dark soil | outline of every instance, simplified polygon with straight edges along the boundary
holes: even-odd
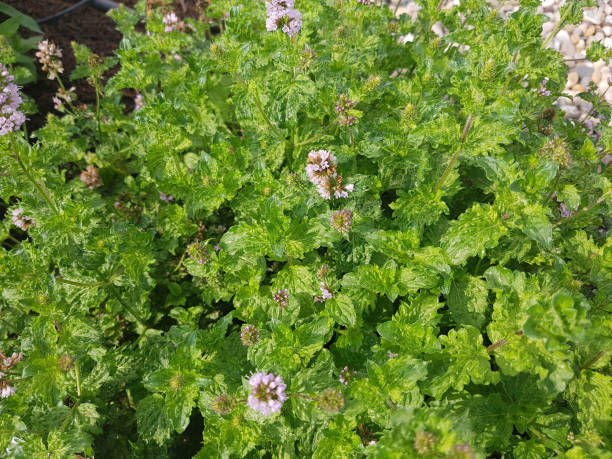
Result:
[[[41,25],[45,38],[53,42],[62,50],[64,70],[62,79],[66,87],[75,86],[79,103],[91,104],[95,102],[95,90],[84,80],[70,82],[69,77],[75,66],[75,59],[71,44],[72,41],[85,45],[102,57],[111,56],[118,47],[122,36],[115,28],[115,23],[104,13],[87,4],[51,22]],[[52,100],[57,90],[57,82],[48,79],[38,66],[38,81],[23,88],[24,92],[35,100],[39,113],[28,118],[28,131],[33,131],[44,125],[47,113],[55,112]],[[76,0],[2,0],[20,11],[31,16],[35,19],[40,19],[57,13],[73,5]],[[199,0],[174,0],[174,10],[180,18],[197,16]],[[127,7],[134,7],[138,0],[117,0],[117,3],[122,3]],[[32,36],[31,32],[21,29],[22,36]],[[0,15],[0,22],[6,18]],[[111,71],[107,76],[112,76]]]

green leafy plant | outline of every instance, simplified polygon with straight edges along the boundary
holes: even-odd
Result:
[[[181,21],[167,9],[120,9],[111,13],[124,37],[117,54],[119,69],[104,87],[100,75],[116,61],[102,62],[83,47],[76,47],[79,64],[73,78],[87,78],[100,96],[95,108],[72,103],[29,138],[16,129],[0,137],[0,195],[8,208],[0,230],[0,333],[3,353],[0,448],[12,457],[329,457],[610,457],[612,374],[610,365],[612,284],[611,191],[608,161],[612,146],[609,110],[597,105],[602,122],[588,130],[582,120],[568,121],[554,103],[564,88],[567,69],[556,51],[545,48],[535,2],[526,2],[506,20],[481,0],[443,9],[437,1],[423,0],[417,21],[367,1],[302,0],[272,3],[216,1],[210,16]],[[584,3],[572,1],[564,20],[574,20]],[[437,37],[432,26],[439,21],[448,33]],[[134,104],[124,102],[127,89],[138,94]]]
[[[0,2],[0,12],[10,18],[0,23],[0,61],[5,64],[11,64],[13,74],[18,84],[22,85],[36,81],[37,75],[34,59],[28,53],[37,48],[36,45],[41,39],[41,35],[37,35],[27,38],[23,38],[19,33],[19,28],[22,27],[38,34],[42,34],[42,31],[34,19],[22,13],[4,2]]]

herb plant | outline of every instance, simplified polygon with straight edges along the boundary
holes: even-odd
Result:
[[[115,59],[103,59],[75,44],[78,66],[71,78],[87,78],[100,97],[92,108],[71,100],[39,130],[29,134],[17,125],[0,138],[0,195],[8,207],[0,228],[0,320],[1,352],[0,448],[7,457],[298,457],[467,458],[612,457],[612,308],[611,185],[607,156],[612,149],[609,106],[596,104],[601,123],[592,129],[566,119],[554,103],[564,87],[567,66],[540,36],[544,16],[536,14],[537,1],[527,0],[506,20],[482,0],[467,0],[449,10],[424,0],[416,22],[374,2],[350,0],[221,1],[203,11],[201,20],[180,20],[166,7],[116,10],[113,15],[124,37]],[[578,22],[584,2],[569,2],[564,20]],[[105,85],[103,73],[118,62],[118,70]],[[448,33],[440,38],[431,28],[438,21]],[[127,89],[138,91],[134,104],[123,96]]]

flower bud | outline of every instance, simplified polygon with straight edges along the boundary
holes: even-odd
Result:
[[[240,336],[241,341],[244,346],[252,346],[256,344],[259,340],[259,332],[257,328],[252,325],[248,324],[243,326]]]
[[[363,89],[364,92],[369,93],[375,91],[378,87],[382,81],[380,76],[376,75],[369,77],[364,86]]]
[[[236,404],[236,399],[230,395],[223,394],[215,398],[212,405],[212,409],[216,412],[220,414],[226,414],[230,412],[235,408]]]
[[[66,372],[71,369],[74,365],[74,360],[70,355],[66,354],[63,355],[63,356],[59,358],[57,365],[58,367],[61,371]]]
[[[414,441],[414,447],[418,454],[422,455],[426,455],[434,452],[434,449],[437,439],[435,435],[429,432],[424,431],[420,431],[416,433]]]
[[[318,407],[327,412],[334,413],[341,411],[344,407],[344,397],[341,391],[331,388],[326,388],[317,398],[317,403]]]

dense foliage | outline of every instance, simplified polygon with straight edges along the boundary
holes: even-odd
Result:
[[[611,457],[612,441],[612,244],[609,238],[611,200],[610,169],[601,159],[612,150],[609,108],[587,92],[604,122],[592,130],[566,119],[554,104],[565,84],[566,67],[557,51],[544,48],[536,1],[528,0],[506,20],[481,0],[467,0],[452,9],[439,9],[438,0],[422,0],[418,20],[394,16],[390,8],[356,0],[297,0],[293,10],[273,11],[259,0],[213,2],[201,20],[179,20],[164,9],[117,10],[112,14],[124,36],[116,58],[103,60],[75,44],[78,66],[71,78],[88,78],[101,102],[90,108],[68,99],[38,132],[16,131],[0,137],[0,196],[8,206],[0,227],[0,332],[1,344],[0,456],[34,458],[89,457],[385,457],[475,458]],[[578,23],[583,2],[567,2],[565,19]],[[138,90],[136,108],[123,96],[126,89]],[[118,72],[104,85],[103,73],[118,63]],[[439,38],[432,29],[438,20],[449,33]]]

